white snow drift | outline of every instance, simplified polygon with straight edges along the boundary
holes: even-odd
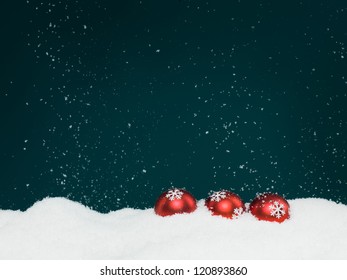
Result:
[[[48,198],[35,204],[25,212],[4,210],[0,212],[0,259],[347,259],[347,206],[322,199],[298,199],[289,201],[291,208],[291,219],[281,224],[256,220],[251,214],[246,213],[237,220],[231,220],[211,215],[201,200],[195,213],[163,217],[155,215],[153,209],[142,210],[124,209],[106,214],[101,214],[91,210],[78,203],[62,198]]]

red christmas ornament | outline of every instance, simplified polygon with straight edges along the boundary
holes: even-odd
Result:
[[[220,215],[227,218],[233,219],[237,218],[245,211],[245,207],[244,203],[241,198],[237,195],[233,193],[228,191],[223,190],[215,192],[206,199],[205,202],[206,207],[212,212],[212,215]]]
[[[157,215],[164,216],[168,216],[176,214],[188,213],[195,211],[197,207],[196,200],[190,193],[185,190],[181,189],[173,188],[161,194],[155,204],[154,210]]]
[[[258,196],[252,201],[249,207],[250,211],[257,219],[266,221],[283,223],[282,222],[289,218],[289,207],[290,209],[289,203],[281,196],[276,194],[266,193]]]

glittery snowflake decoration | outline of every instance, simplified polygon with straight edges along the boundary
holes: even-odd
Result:
[[[214,192],[210,197],[211,197],[211,201],[215,201],[218,202],[223,199],[226,198],[226,192],[224,191],[216,191],[218,192]]]
[[[285,215],[284,205],[279,203],[279,202],[276,201],[271,205],[269,207],[271,211],[271,216],[275,216],[278,220],[279,219],[283,216]]]
[[[239,218],[239,217],[243,212],[243,208],[241,207],[237,208],[235,208],[233,212],[232,218],[235,219]]]
[[[182,199],[183,192],[181,190],[177,189],[172,189],[167,192],[166,197],[167,198],[172,201],[176,199]]]

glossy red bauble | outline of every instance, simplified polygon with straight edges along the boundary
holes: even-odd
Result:
[[[173,188],[161,194],[157,200],[154,209],[156,214],[162,216],[167,216],[184,213],[189,213],[195,211],[197,207],[196,200],[190,193],[185,190],[181,189]]]
[[[215,192],[206,199],[205,202],[206,207],[211,211],[213,215],[219,215],[228,218],[233,219],[237,218],[245,211],[245,207],[244,203],[241,198],[237,195],[233,193],[228,191],[223,190]]]
[[[276,194],[266,193],[258,196],[252,201],[249,207],[250,212],[258,219],[261,220],[273,222],[278,222],[280,223],[284,221],[289,218],[289,211],[290,207],[288,202],[281,196]]]

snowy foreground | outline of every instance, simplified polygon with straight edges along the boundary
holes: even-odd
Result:
[[[106,214],[101,214],[91,210],[78,203],[62,198],[49,198],[35,204],[25,212],[0,210],[0,259],[347,259],[347,206],[322,199],[302,199],[290,200],[291,210],[291,219],[281,224],[258,221],[247,212],[237,220],[231,220],[211,215],[200,200],[197,210],[191,214],[177,215],[163,218],[155,215],[153,209],[142,210],[124,209]]]

